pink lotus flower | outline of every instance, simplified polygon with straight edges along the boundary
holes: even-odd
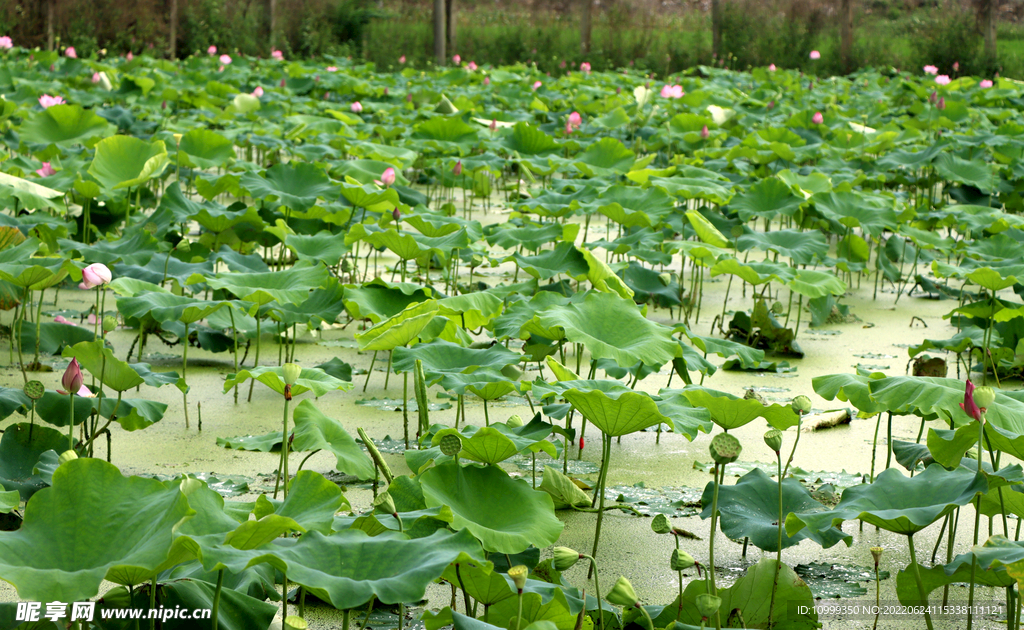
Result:
[[[938,68],[933,65],[926,65],[923,67],[923,71],[925,74],[936,75],[938,74]]]
[[[472,71],[474,71],[478,69],[477,65],[474,61],[470,61],[466,66],[467,70]]]
[[[228,65],[232,63],[232,59],[229,55],[225,54],[222,54],[219,58],[219,62],[224,66]]]
[[[809,58],[813,60],[819,60],[821,56],[820,52],[816,50],[812,50],[809,55]]]
[[[325,92],[324,96],[323,97],[324,100],[329,100],[330,98],[330,92]]]
[[[454,166],[452,171],[455,176],[459,176],[461,175],[463,171],[463,167],[460,159],[455,166]]]
[[[80,285],[80,288],[89,289],[108,284],[112,278],[111,270],[101,263],[95,263],[88,266],[83,269],[83,281]]]
[[[564,59],[560,61],[559,66],[560,69],[565,69],[567,65],[566,61]]]
[[[40,96],[38,100],[41,106],[45,109],[55,105],[66,104],[63,98],[59,96],[52,96],[44,94],[45,95]]]
[[[92,83],[96,84],[100,82],[101,80],[100,74],[96,71],[92,76]]]
[[[768,111],[769,110],[773,109],[775,105],[775,101],[773,100],[771,100],[767,106]]]
[[[0,36],[0,49],[9,49],[13,48],[13,42],[10,36]]]
[[[99,319],[97,318],[95,313],[90,313],[86,319],[86,324],[93,326],[99,323]],[[81,289],[81,284],[80,287]]]
[[[680,85],[671,85],[665,84],[661,90],[660,96],[664,98],[673,98],[677,99],[683,97],[685,93]]]
[[[393,219],[396,223],[400,221],[401,219],[401,213],[399,208],[395,207],[392,211],[392,215]]]
[[[398,62],[400,64],[405,64],[406,62],[406,57],[407,56],[403,55],[399,57]]]
[[[483,84],[486,86],[490,85],[491,81],[490,78],[485,76],[483,80]]]
[[[541,87],[543,82],[539,81],[539,80],[532,84],[532,90],[535,91]]]
[[[574,129],[580,128],[582,121],[582,117],[578,112],[574,111],[569,115],[568,120],[568,124]]]
[[[947,85],[952,81],[948,75],[939,75],[935,77],[935,82],[940,85]]]
[[[126,56],[126,58],[128,61],[132,61],[134,57],[132,52],[130,51],[129,51]]]
[[[392,167],[388,167],[382,174],[380,180],[375,180],[375,184],[376,183],[385,187],[389,187],[395,183],[396,179],[396,170]]]
[[[818,125],[823,124],[823,115],[819,112],[815,112],[815,113],[812,118],[812,123]]]
[[[75,357],[69,365],[62,376],[61,384],[67,392],[77,392],[83,385],[83,376],[81,372],[80,366]]]
[[[42,177],[48,177],[57,173],[52,167],[50,162],[43,162],[41,168],[36,170],[35,173]]]
[[[217,47],[214,45],[212,45],[208,47],[207,51],[210,56],[215,55],[217,52]]]
[[[574,129],[571,124],[567,121],[565,127],[565,131],[566,135],[570,135],[573,133]]]
[[[707,126],[708,125],[704,125],[701,130],[700,135],[702,139],[707,139],[709,136],[709,130]]]
[[[453,63],[456,65],[461,65],[461,56],[457,54],[455,54],[452,58]]]
[[[363,111],[363,107],[359,101],[358,101],[351,103],[351,111],[355,113],[360,113]]]
[[[286,86],[286,82],[285,78],[282,78],[279,84],[280,89],[281,88],[285,88]]]
[[[75,59],[77,58],[77,54],[74,47],[69,47],[65,49],[65,56],[69,58]]]
[[[993,81],[989,80],[990,79],[986,79],[981,81],[979,85],[980,85],[981,88],[989,88],[993,87]]]
[[[489,129],[492,133],[496,131],[497,127],[497,123],[496,119],[492,119],[492,120],[489,126]]]
[[[257,86],[252,93],[252,95],[258,98],[263,96],[264,94],[264,90],[261,86]]]
[[[933,104],[937,101],[937,93],[938,92],[934,91],[929,95],[929,102]]]
[[[940,97],[936,106],[938,110],[944,110],[946,106],[945,102],[944,97]]]
[[[768,70],[772,72],[775,72],[777,69],[775,64],[771,64],[768,66]]]
[[[954,62],[953,67],[954,72],[958,72],[959,70],[959,62]]]
[[[283,60],[283,55],[282,51],[278,50],[273,50],[271,54],[271,57],[276,60]]]
[[[588,74],[591,72],[591,64],[588,62],[582,62],[580,65],[580,71],[585,73]]]
[[[975,402],[973,395],[975,388],[975,386],[972,381],[968,379],[966,383],[964,402],[960,403],[960,407],[972,418],[978,421],[982,421],[982,410]]]
[[[337,72],[338,68],[334,66],[328,66],[326,69],[326,71],[332,73]]]
[[[57,323],[70,325],[77,326],[73,321],[68,320],[62,316],[59,315],[54,317],[54,322]]]

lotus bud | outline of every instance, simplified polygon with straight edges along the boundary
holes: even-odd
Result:
[[[742,450],[740,442],[733,436],[727,433],[719,433],[712,439],[709,450],[712,457],[717,464],[723,465],[733,462],[737,460]]]
[[[709,136],[709,130],[706,124],[701,128],[700,137],[703,139],[707,139]]]
[[[771,429],[764,434],[764,440],[766,445],[772,450],[778,454],[781,450],[783,440],[781,431],[777,429]]]
[[[29,381],[23,386],[23,390],[27,397],[28,397],[32,400],[38,400],[42,398],[45,393],[45,387],[43,383],[34,379],[33,381]]]
[[[665,272],[658,275],[659,281],[665,286],[669,286],[672,280],[672,276],[669,272]]]
[[[517,565],[510,568],[507,573],[512,580],[516,587],[520,592],[524,589],[529,570],[525,565]]]
[[[103,318],[102,322],[103,332],[110,332],[116,329],[117,325],[116,319],[112,316],[107,315]]]
[[[461,160],[460,159],[454,167],[453,167],[452,171],[455,176],[459,176],[462,174],[463,168]]]
[[[68,450],[61,454],[58,458],[58,466],[62,465],[70,461],[74,460],[78,458],[77,453],[73,450]]]
[[[984,386],[975,388],[973,395],[974,399],[976,405],[983,410],[988,408],[994,403],[996,392],[992,387]]]
[[[76,358],[73,358],[63,374],[61,383],[65,391],[72,393],[78,392],[83,383],[83,376],[79,365]]]
[[[373,502],[373,506],[380,509],[383,512],[389,514],[396,514],[397,510],[396,506],[389,492],[385,491],[380,493]]]
[[[445,455],[451,457],[457,456],[462,449],[462,440],[458,435],[452,434],[447,434],[441,438],[439,444],[441,452]]]
[[[632,586],[627,578],[620,576],[610,592],[606,595],[606,600],[613,604],[620,606],[629,608],[634,607],[638,604],[638,599]]]
[[[666,515],[658,512],[652,520],[651,527],[656,534],[666,534],[672,532],[672,527]]]
[[[284,630],[308,630],[308,623],[301,617],[296,615],[292,615],[285,618],[283,626]]]
[[[883,551],[883,547],[871,547],[870,551],[874,560],[875,567],[878,568],[880,561]]]
[[[812,408],[811,400],[806,395],[799,395],[792,400],[791,407],[794,412],[801,415],[807,414]]]
[[[704,619],[710,619],[718,610],[722,602],[721,598],[707,593],[702,593],[696,596],[696,604],[698,611]]]
[[[506,425],[511,428],[516,428],[521,427],[525,424],[523,420],[519,414],[515,414],[508,418]]]
[[[671,556],[670,562],[670,566],[673,571],[682,571],[690,568],[696,565],[695,559],[688,553],[679,549],[674,549]]]
[[[566,547],[557,546],[553,550],[553,566],[556,571],[565,571],[575,565],[582,556],[576,550]]]
[[[292,363],[286,363],[282,369],[284,382],[288,385],[292,385],[296,384],[297,380],[300,376],[302,368],[296,364]]]

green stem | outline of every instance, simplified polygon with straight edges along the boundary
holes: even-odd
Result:
[[[74,450],[74,440],[73,436],[74,420],[74,393],[69,391],[69,428],[68,433],[69,443],[68,450]]]
[[[237,330],[234,315],[234,308],[230,304],[228,310],[231,321],[233,342],[233,350],[234,372],[237,376],[238,370],[238,349]],[[237,380],[233,388],[235,405],[238,401],[238,384]],[[216,630],[216,626],[213,627]]]
[[[928,630],[933,630],[931,618],[927,608],[927,594],[924,588],[922,579],[920,573],[920,568],[917,562],[915,548],[913,538],[913,534],[908,536],[908,543],[910,554],[911,564],[913,568],[914,575],[921,601],[921,605],[925,606],[924,616]]]
[[[260,315],[257,308],[256,319],[257,334],[256,337],[256,348],[254,360],[254,367],[258,367],[259,365],[260,346],[261,326]],[[247,399],[247,402],[251,402],[251,398],[253,390],[255,379],[251,379],[250,384],[250,388]]]
[[[40,340],[41,334],[41,311],[43,304],[43,296],[45,291],[44,289],[39,291],[39,299],[36,312],[36,329],[35,350],[35,354],[33,363],[34,369],[39,369]]]
[[[375,351],[373,355],[369,369],[367,370],[367,374],[366,378],[364,382],[364,386],[362,391],[365,392],[367,388],[369,379],[377,357],[377,351]]]
[[[724,467],[716,463],[714,471],[714,484],[709,545],[708,588],[711,595],[717,595],[717,588],[715,582],[715,570],[714,547],[715,536],[717,529],[717,509],[719,493],[719,472],[721,468],[722,477],[724,477]],[[720,613],[716,611],[715,616],[716,629],[721,629]]]
[[[149,601],[150,610],[156,610],[156,599],[157,581],[157,577],[158,576],[154,575],[151,581],[150,602]],[[150,619],[150,630],[155,630],[156,619],[154,614],[154,618]]]
[[[523,593],[522,589],[517,589],[518,605],[518,609],[516,621],[515,630],[520,630],[521,626],[522,607],[523,597]]]
[[[606,481],[609,464],[611,444],[611,438],[606,434],[602,433],[603,449],[601,472],[599,479],[598,490],[599,495],[598,499],[599,503],[599,508],[591,557],[596,558],[604,512],[605,490]],[[592,561],[590,573],[594,573],[594,564]]]
[[[975,577],[978,563],[976,554],[972,554],[971,576],[969,587],[968,613],[967,622],[967,630],[971,630],[973,626],[973,609],[975,586]],[[982,454],[984,442],[984,426],[986,418],[983,413],[979,425],[979,436],[977,446],[977,474],[982,475]],[[981,510],[980,509],[980,496],[975,503],[975,519],[973,541],[974,545],[978,545]]]
[[[778,471],[779,475],[778,482],[778,538],[777,561],[775,569],[769,609],[768,624],[769,630],[773,624],[773,616],[779,576],[781,564],[782,542],[783,516],[783,482],[781,456],[781,452],[776,450]]]
[[[189,328],[189,324],[185,322],[185,334],[183,340],[183,359],[182,378],[185,383],[182,393],[183,394],[184,416],[186,429],[189,429],[189,422],[187,396],[188,387],[187,384],[187,359],[189,344],[188,334]]]
[[[583,555],[581,556],[590,560],[590,572],[593,575],[595,583],[596,597],[598,604],[598,630],[604,630],[603,611],[602,597],[599,585],[599,572],[596,566],[596,559],[592,556]]]
[[[290,400],[286,397],[284,403],[282,438],[282,443],[283,495],[286,500],[288,496],[289,469],[288,452],[289,447],[288,438],[288,412]]]
[[[218,572],[218,577],[212,605],[212,622],[211,627],[215,630],[218,628],[218,622],[219,604],[222,590],[224,575],[224,569],[220,569]]]

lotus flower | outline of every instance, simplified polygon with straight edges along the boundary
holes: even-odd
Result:
[[[376,183],[385,187],[389,187],[395,183],[396,179],[396,170],[392,167],[388,167],[382,174],[380,180],[375,180],[375,184]]]
[[[208,47],[207,51],[210,56],[215,55],[217,52],[217,47],[214,45],[212,45]]]
[[[483,80],[483,84],[486,86],[490,85],[491,81],[490,78],[485,76]]]
[[[34,171],[41,177],[48,177],[54,175],[56,172],[52,167],[50,162],[43,162],[41,168]]]
[[[77,54],[74,47],[69,47],[65,49],[65,56],[69,58],[75,59],[77,58]]]
[[[452,58],[453,63],[456,65],[461,65],[461,56],[457,54],[455,54]]]
[[[981,88],[989,88],[993,87],[993,81],[989,80],[990,79],[986,79],[981,81],[979,85],[980,85]]]
[[[954,72],[958,72],[959,70],[959,62],[954,62],[953,67]]]
[[[815,112],[815,113],[812,118],[812,123],[818,125],[823,124],[823,115],[819,112]]]
[[[938,74],[938,68],[933,65],[926,65],[923,67],[923,71],[925,74],[936,75]]]
[[[708,125],[704,125],[701,130],[700,135],[702,139],[707,139],[709,136],[709,130],[707,126]]]
[[[571,124],[567,121],[565,127],[565,131],[566,135],[569,135],[573,133],[574,129]]]
[[[0,36],[0,49],[9,49],[13,48],[13,42],[10,36]]]
[[[812,50],[809,55],[809,58],[813,60],[819,60],[821,56],[820,52],[816,50]]]
[[[129,51],[126,56],[127,61],[132,61],[134,57],[132,52],[130,51]]]
[[[478,70],[478,66],[472,61],[471,61],[466,66],[467,70],[472,71]]]
[[[338,69],[337,67],[333,66],[328,66],[326,69],[327,72],[333,73],[337,71]]]
[[[574,111],[569,115],[567,124],[573,128],[574,130],[579,128],[582,122],[582,118],[580,114]]]
[[[496,131],[497,127],[497,123],[496,119],[492,119],[492,120],[489,126],[489,129],[492,133]]]
[[[392,213],[392,217],[396,223],[400,221],[401,219],[401,214],[400,210],[397,206],[393,209]]]
[[[946,106],[945,102],[944,97],[940,97],[938,100],[936,107],[940,110],[944,110]]]
[[[54,317],[54,322],[57,323],[70,325],[77,326],[73,321],[68,320],[62,316],[59,315]]]
[[[777,69],[775,64],[771,64],[768,66],[768,70],[772,72],[775,72]]]
[[[261,86],[257,86],[252,93],[252,95],[258,98],[263,96],[264,94],[264,90]]]
[[[74,357],[72,361],[67,367],[62,377],[61,382],[65,390],[69,392],[76,392],[80,390],[83,385],[83,376],[78,361]]]
[[[95,72],[92,76],[91,81],[95,84],[100,82],[101,80],[100,74],[99,72]]]
[[[683,97],[685,93],[680,85],[671,85],[665,84],[661,90],[660,96],[664,98],[673,98],[677,99]]]
[[[580,71],[585,73],[588,74],[591,72],[591,64],[588,62],[582,62],[580,65]]]
[[[282,51],[278,50],[273,50],[271,54],[271,57],[276,60],[283,60],[283,55]]]
[[[232,59],[229,55],[225,54],[222,54],[219,58],[219,62],[224,66],[228,65],[232,63]]]
[[[539,80],[532,84],[532,90],[535,91],[541,87],[543,82],[539,81]]]
[[[463,171],[463,167],[460,159],[453,168],[452,172],[456,177],[461,175]]]
[[[359,101],[357,101],[352,103],[350,108],[352,112],[356,113],[360,113],[363,111],[363,107]]]
[[[770,101],[767,107],[768,110],[774,109],[775,103],[774,99]]]
[[[112,277],[111,271],[103,263],[94,263],[83,269],[83,283],[80,284],[80,288],[90,289],[107,284],[111,281]]]
[[[960,407],[972,418],[975,420],[981,421],[983,416],[983,410],[975,403],[974,396],[975,386],[969,378],[966,383],[964,402],[960,403]]]
[[[45,109],[55,105],[66,104],[63,98],[59,96],[52,96],[44,94],[45,95],[40,96],[38,100],[40,105]]]
[[[952,81],[948,75],[939,75],[935,77],[935,82],[940,85],[947,85]]]
[[[406,62],[406,57],[407,56],[403,55],[399,57],[398,62],[400,64],[405,64]]]
[[[279,87],[281,88],[285,88],[286,86],[286,82],[285,78],[283,78],[280,80]]]

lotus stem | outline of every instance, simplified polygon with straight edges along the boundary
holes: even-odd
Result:
[[[602,437],[603,455],[598,487],[598,500],[599,502],[593,549],[591,555],[592,559],[596,557],[598,549],[600,533],[603,519],[605,496],[605,489],[611,449],[611,437],[602,432]],[[588,578],[595,573],[594,562],[592,561],[589,573]]]
[[[717,595],[717,588],[715,582],[715,574],[714,543],[717,530],[717,509],[720,483],[719,478],[719,473],[721,468],[721,476],[724,480],[724,465],[720,465],[716,462],[714,473],[714,487],[711,520],[711,526],[709,540],[708,592],[713,595]],[[716,611],[715,616],[715,620],[716,630],[721,630],[720,612]]]
[[[473,616],[470,606],[470,598],[465,588],[463,579],[462,579],[458,562],[455,562],[455,569],[456,575],[460,588],[463,591],[465,611],[467,616]]]
[[[17,340],[19,364],[23,375],[24,382],[27,383],[28,381],[23,358],[23,325],[28,302],[28,298],[30,294],[29,289],[26,287],[23,293],[22,302],[20,312],[20,316],[17,323]]]
[[[234,314],[234,308],[229,305],[228,309],[232,327],[234,371],[237,376],[238,370],[238,344],[237,331]],[[234,403],[237,404],[238,400],[238,385],[237,380],[233,388],[234,396]],[[216,626],[214,623],[214,627],[216,630]]]
[[[599,611],[598,616],[598,630],[604,630],[603,611],[603,606],[599,584],[599,572],[596,566],[596,559],[592,556],[581,554],[581,557],[586,558],[590,560],[590,572],[593,576],[595,583],[596,598],[598,602],[598,607]],[[584,602],[584,610],[585,608],[585,600]]]
[[[650,630],[656,630],[652,619],[649,614],[644,607],[637,603],[636,606],[647,620],[649,624]]]
[[[388,387],[391,372],[392,358],[393,351],[389,351],[388,356],[388,361],[387,365],[385,383],[384,390],[386,391]]]
[[[872,458],[870,480],[873,484],[875,477],[875,467],[877,448],[877,442],[881,421],[882,414],[879,412],[876,423],[873,441]]]
[[[887,413],[887,448],[886,469],[891,468],[891,459],[893,454],[892,447],[892,414],[891,411]]]
[[[369,618],[372,611],[375,600],[375,596],[371,596],[368,607],[362,623],[360,625],[359,630],[365,630],[368,623]],[[399,623],[401,624],[401,619]]]
[[[777,561],[775,569],[769,609],[768,624],[768,628],[771,628],[773,624],[773,616],[779,576],[781,566],[783,518],[783,484],[781,452],[776,450],[778,473],[778,504],[779,508],[778,515],[778,538]]]
[[[409,429],[408,406],[408,372],[403,373],[403,412],[404,434],[405,446],[407,450],[409,447]]]
[[[913,538],[913,533],[908,536],[908,541],[911,563],[920,598],[922,603],[925,607],[924,616],[928,630],[933,630],[933,627],[930,615],[927,609],[927,594],[925,591],[920,573],[920,568],[917,562],[915,548]],[[972,590],[973,588],[973,574],[972,576]],[[970,612],[970,603],[968,609]]]
[[[156,610],[157,576],[155,575],[151,579],[150,599],[149,603],[151,612]],[[154,617],[150,619],[150,630],[155,630],[155,622],[156,624],[155,612]]]
[[[218,622],[219,604],[222,590],[224,575],[224,570],[223,568],[218,571],[218,577],[215,591],[212,606],[211,623],[211,627],[215,630],[218,628]]]
[[[365,392],[367,388],[369,379],[377,357],[377,351],[374,352],[369,369],[367,370],[367,374],[366,378],[364,382],[363,392]]]
[[[346,608],[343,612],[343,630],[349,630],[349,624],[350,610]]]
[[[683,574],[681,569],[678,573],[678,577],[679,603],[677,607],[675,621],[678,622],[683,604]],[[673,537],[677,551],[680,549],[679,536],[673,530]]]
[[[483,406],[485,418],[485,426],[489,426],[489,414],[487,405],[487,401],[485,398],[483,401]]]
[[[183,340],[184,344],[183,349],[183,357],[182,378],[185,383],[185,387],[182,392],[183,398],[185,425],[187,430],[189,427],[189,422],[187,396],[188,387],[187,382],[187,358],[189,343],[189,337],[188,333],[189,329],[189,323],[185,323],[185,334]]]
[[[800,438],[802,431],[802,414],[797,414],[798,418],[797,431],[793,446],[785,467],[779,480],[780,484],[784,478],[788,473],[788,470],[793,460]],[[724,477],[724,469],[723,471],[723,479]]]
[[[102,317],[100,307],[100,284],[95,287],[96,292],[95,301],[95,316],[96,320],[94,324],[94,336],[99,334],[99,328],[102,324]]]
[[[873,626],[873,630],[877,630],[877,624],[879,619],[880,613],[880,578],[878,564],[876,561],[875,566],[876,597],[876,614]]]
[[[978,562],[977,557],[972,551],[972,560],[969,592],[967,626],[967,630],[973,629],[973,607],[975,587],[975,578]],[[986,418],[983,412],[979,427],[979,434],[977,446],[977,474],[982,475],[982,455],[984,440],[984,426]],[[975,518],[973,540],[974,545],[978,545],[981,510],[980,509],[980,495],[975,502]],[[911,553],[913,559],[913,547],[911,542]],[[918,582],[920,586],[920,579],[918,576]]]
[[[69,442],[68,450],[74,450],[74,440],[73,436],[74,420],[74,393],[69,391],[69,428],[68,432]]]
[[[41,289],[39,293],[39,298],[36,313],[36,327],[35,354],[33,364],[33,369],[37,370],[41,367],[39,362],[40,350],[41,326],[41,311],[43,304],[43,296],[46,289]]]
[[[257,306],[256,321],[257,332],[256,335],[256,348],[254,360],[254,367],[258,367],[259,365],[260,346],[261,326],[261,322]],[[251,379],[250,384],[250,388],[248,393],[247,402],[251,402],[251,400],[255,379]]]
[[[285,622],[283,621],[287,619],[287,602],[288,588],[287,571],[282,572],[283,577],[282,590],[282,626]],[[287,483],[285,487],[287,489]],[[213,630],[216,630],[215,626]]]
[[[283,495],[286,500],[288,496],[288,483],[289,479],[288,456],[289,443],[288,436],[288,414],[290,399],[290,391],[289,395],[285,397],[283,419],[282,442]],[[275,499],[276,497],[276,487],[275,489]]]
[[[394,478],[393,474],[387,464],[383,459],[379,451],[375,445],[365,432],[363,428],[359,427],[357,432],[361,439],[375,465],[377,470],[384,476],[386,482],[390,485]]]

